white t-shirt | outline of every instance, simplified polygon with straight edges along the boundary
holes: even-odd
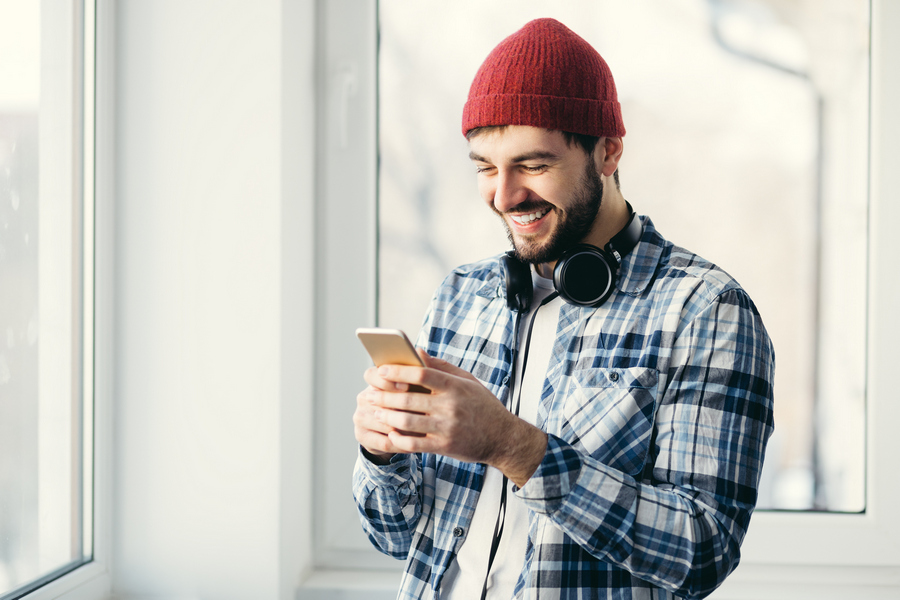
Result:
[[[541,308],[540,303],[554,291],[552,280],[541,277],[532,269],[534,294],[530,311],[521,318],[519,329],[519,349],[516,368],[517,380],[510,394],[513,412],[521,389],[519,417],[533,425],[536,420],[538,407],[552,348],[555,341],[561,299],[557,297]],[[488,467],[466,540],[457,555],[451,562],[442,580],[440,597],[444,600],[479,600],[483,589],[495,527],[500,510],[501,492],[504,478],[500,471],[492,467]],[[512,494],[513,482],[507,481],[506,512],[501,538],[491,570],[487,598],[494,600],[508,600],[512,598],[515,585],[523,568],[529,524],[528,510],[519,499]],[[523,382],[522,374],[529,327],[532,320],[531,337]]]

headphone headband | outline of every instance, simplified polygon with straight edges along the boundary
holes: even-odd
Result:
[[[606,250],[617,257],[617,262],[621,263],[622,258],[628,254],[637,244],[640,240],[643,231],[642,224],[630,204],[626,201],[630,214],[629,220],[625,227],[616,234],[606,246]]]

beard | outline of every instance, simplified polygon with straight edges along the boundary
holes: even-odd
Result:
[[[540,264],[556,261],[569,249],[583,240],[591,230],[600,208],[603,192],[603,184],[593,165],[593,161],[588,161],[580,188],[576,190],[568,209],[564,211],[556,207],[551,208],[557,215],[557,225],[543,244],[525,239],[516,239],[506,220],[502,218],[502,213],[494,209],[500,216],[507,230],[507,236],[514,249],[515,255],[520,261],[531,264]],[[522,213],[547,207],[545,202],[526,202],[518,206]]]

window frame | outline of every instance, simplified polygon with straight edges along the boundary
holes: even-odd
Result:
[[[374,323],[377,255],[377,172],[377,35],[377,4],[349,0],[318,1],[319,37],[317,59],[319,72],[318,111],[317,217],[316,310],[323,317],[316,329],[316,354],[314,477],[316,526],[307,584],[315,588],[348,589],[346,581],[367,572],[379,580],[378,589],[387,595],[402,564],[385,562],[382,556],[347,545],[340,537],[341,528],[323,521],[321,507],[339,502],[322,483],[334,479],[345,486],[350,473],[334,467],[347,459],[348,421],[361,380],[338,374],[366,368],[369,360],[353,338],[353,328]],[[900,270],[900,243],[891,236],[900,226],[900,208],[890,191],[900,189],[900,175],[890,166],[900,155],[900,117],[890,108],[900,105],[900,42],[890,35],[900,27],[900,5],[883,0],[871,0],[871,36],[868,194],[869,202],[866,398],[866,511],[859,514],[765,511],[756,512],[742,549],[741,566],[712,597],[720,599],[756,598],[843,598],[864,588],[866,598],[893,598],[900,586],[900,517],[894,509],[900,488],[887,457],[900,452],[900,438],[890,428],[900,420],[900,407],[892,396],[892,367],[900,361],[900,350],[893,342],[900,334],[900,319],[893,308],[899,290],[890,282]],[[346,131],[354,132],[346,146]],[[320,312],[336,305],[341,310]]]
[[[111,585],[110,580],[112,489],[111,472],[112,468],[113,312],[113,174],[114,156],[112,148],[114,125],[114,49],[115,14],[113,0],[84,0],[84,30],[79,34],[84,51],[84,69],[83,96],[80,100],[83,123],[82,161],[76,167],[84,204],[82,247],[84,267],[83,276],[83,373],[85,452],[84,480],[91,483],[85,486],[84,495],[92,504],[85,519],[90,528],[84,531],[84,537],[91,540],[91,558],[85,563],[51,580],[23,596],[20,600],[95,600],[108,597]]]

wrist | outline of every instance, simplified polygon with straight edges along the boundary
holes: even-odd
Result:
[[[374,452],[362,446],[359,446],[364,457],[370,462],[376,465],[383,466],[389,464],[394,454],[392,453],[384,453]]]
[[[498,454],[491,465],[497,468],[520,488],[530,479],[542,461],[546,452],[548,441],[546,433],[536,427],[517,417],[513,417],[515,420],[513,426],[506,429],[507,435],[500,441]]]

